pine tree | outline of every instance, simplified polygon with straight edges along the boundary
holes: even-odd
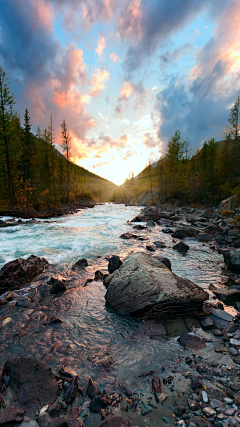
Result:
[[[10,156],[10,144],[9,139],[14,132],[12,128],[13,110],[13,105],[15,104],[14,97],[10,90],[10,85],[5,73],[0,66],[0,155],[5,157],[6,161],[8,182],[9,200],[10,209],[14,207],[13,194],[13,188],[11,167]]]
[[[240,109],[240,99],[238,95],[237,101],[234,104],[230,111],[229,118],[228,120],[231,126],[230,129],[230,133],[232,137],[233,137],[236,141],[239,135],[239,127]]]
[[[66,202],[68,205],[69,201],[69,197],[70,181],[70,168],[71,148],[71,137],[67,129],[65,118],[64,117],[62,124],[61,123],[62,131],[62,145],[63,151],[65,155],[67,162],[67,191]]]

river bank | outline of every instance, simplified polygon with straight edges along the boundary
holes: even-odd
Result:
[[[119,416],[137,426],[174,424],[181,418],[180,425],[232,425],[238,425],[238,334],[239,328],[237,307],[227,306],[225,301],[218,300],[209,286],[225,289],[230,279],[236,283],[238,274],[225,268],[222,255],[218,253],[219,239],[223,248],[228,246],[235,227],[218,224],[225,230],[213,229],[209,234],[208,239],[202,240],[202,235],[219,220],[215,211],[205,222],[196,220],[202,212],[185,210],[178,211],[165,209],[160,218],[147,226],[147,222],[125,222],[140,214],[140,208],[107,205],[95,207],[91,212],[91,219],[86,211],[61,219],[59,223],[44,224],[26,224],[22,231],[13,227],[1,231],[4,245],[1,255],[8,251],[8,261],[17,257],[15,251],[10,254],[10,247],[18,242],[17,233],[22,247],[22,257],[32,253],[44,256],[52,263],[29,287],[13,292],[0,310],[2,335],[0,359],[2,368],[7,360],[15,356],[35,358],[49,365],[56,376],[60,389],[60,396],[56,398],[60,405],[60,414],[71,426],[72,407],[78,407],[75,413],[85,425],[99,426],[109,414]],[[140,250],[148,254],[161,255],[170,259],[174,273],[190,279],[209,292],[210,298],[204,305],[203,317],[180,316],[162,323],[119,316],[105,305],[105,288],[95,271],[101,271],[103,275],[108,274],[108,261],[112,253],[118,254],[123,261],[130,252]],[[89,411],[90,397],[85,393],[91,376],[109,403],[103,411],[96,413]],[[190,249],[183,254],[172,247],[180,240],[170,235],[181,229],[182,233],[186,228],[196,232],[195,237],[181,237]],[[67,280],[67,290],[57,295],[51,294],[50,277],[61,274]],[[67,405],[63,395],[77,374],[79,383],[73,400]],[[71,268],[78,259],[85,257],[89,263],[85,269],[78,271]],[[67,380],[58,373],[62,366],[74,370],[75,374]],[[152,379],[155,374],[161,381],[161,392],[153,393]],[[56,257],[55,248],[49,251],[48,239],[54,242],[54,246],[63,245],[60,257]],[[9,404],[6,394],[10,390],[7,386],[2,398]],[[231,244],[236,242],[239,236],[237,229]],[[194,218],[194,225],[189,227],[188,217]],[[198,336],[197,343],[188,336]],[[204,324],[205,319],[212,319],[209,325]],[[33,425],[26,419],[24,426]],[[127,240],[119,236],[128,233]],[[9,242],[11,235],[15,238]],[[44,235],[46,241],[43,249]]]

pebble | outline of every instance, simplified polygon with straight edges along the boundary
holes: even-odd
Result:
[[[208,403],[208,397],[207,393],[203,390],[202,393],[203,402],[206,403]]]
[[[216,416],[216,411],[210,407],[204,407],[206,408],[202,408],[202,410],[205,416],[206,415],[208,417],[212,417]]]
[[[225,397],[224,400],[225,403],[228,404],[232,404],[233,403],[233,399],[231,399],[227,397]]]
[[[169,419],[167,417],[163,416],[162,419],[164,422],[168,424],[169,423]]]
[[[236,408],[229,408],[225,411],[225,415],[230,416],[234,415],[235,411],[236,413]]]
[[[239,346],[240,348],[240,340],[234,339],[236,338],[231,338],[230,340],[230,344],[234,346]]]

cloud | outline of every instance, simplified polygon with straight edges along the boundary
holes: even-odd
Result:
[[[222,133],[227,123],[229,112],[229,107],[236,99],[239,93],[240,85],[239,81],[240,75],[240,52],[239,48],[240,26],[238,17],[240,12],[240,2],[230,1],[221,10],[221,14],[219,15],[211,38],[202,48],[197,50],[195,55],[196,63],[185,76],[179,76],[175,75],[171,77],[168,86],[162,89],[157,96],[157,110],[160,112],[161,122],[158,133],[159,137],[166,143],[174,133],[176,129],[180,130],[184,138],[188,136],[192,146],[200,145],[201,141],[211,137],[222,138]]]
[[[110,56],[110,59],[114,62],[112,63],[116,63],[121,59],[118,57],[119,56],[114,53],[113,52]]]
[[[119,96],[118,100],[120,101],[124,101],[128,100],[131,95],[133,91],[133,87],[129,82],[125,82],[119,94]]]
[[[181,29],[201,12],[206,8],[209,8],[212,2],[208,0],[182,0],[176,5],[173,1],[159,0],[153,0],[149,1],[145,0],[133,0],[129,5],[121,8],[118,23],[118,33],[123,40],[127,40],[129,44],[124,61],[124,66],[127,72],[131,73],[138,68],[142,66],[145,62],[154,52],[158,46],[172,35]],[[221,4],[224,4],[223,0],[219,0]],[[219,11],[215,11],[216,16]],[[218,4],[218,8],[222,6]]]
[[[143,141],[144,145],[148,148],[154,148],[160,145],[160,140],[154,135],[153,135],[149,132],[148,132],[144,134],[144,138]]]
[[[103,56],[103,52],[106,47],[106,40],[104,36],[100,35],[98,39],[97,49],[96,47],[95,52],[99,55],[97,56],[101,57]]]
[[[107,70],[103,69],[97,69],[96,67],[95,72],[92,76],[92,83],[93,87],[90,93],[91,93],[91,95],[95,97],[98,96],[105,87],[105,83],[110,79],[110,74]]]

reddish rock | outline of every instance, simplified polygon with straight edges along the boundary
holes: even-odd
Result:
[[[24,410],[21,408],[15,407],[13,408],[7,407],[0,412],[0,426],[2,426],[4,427],[9,424],[17,422],[18,423],[23,421],[24,417]]]

